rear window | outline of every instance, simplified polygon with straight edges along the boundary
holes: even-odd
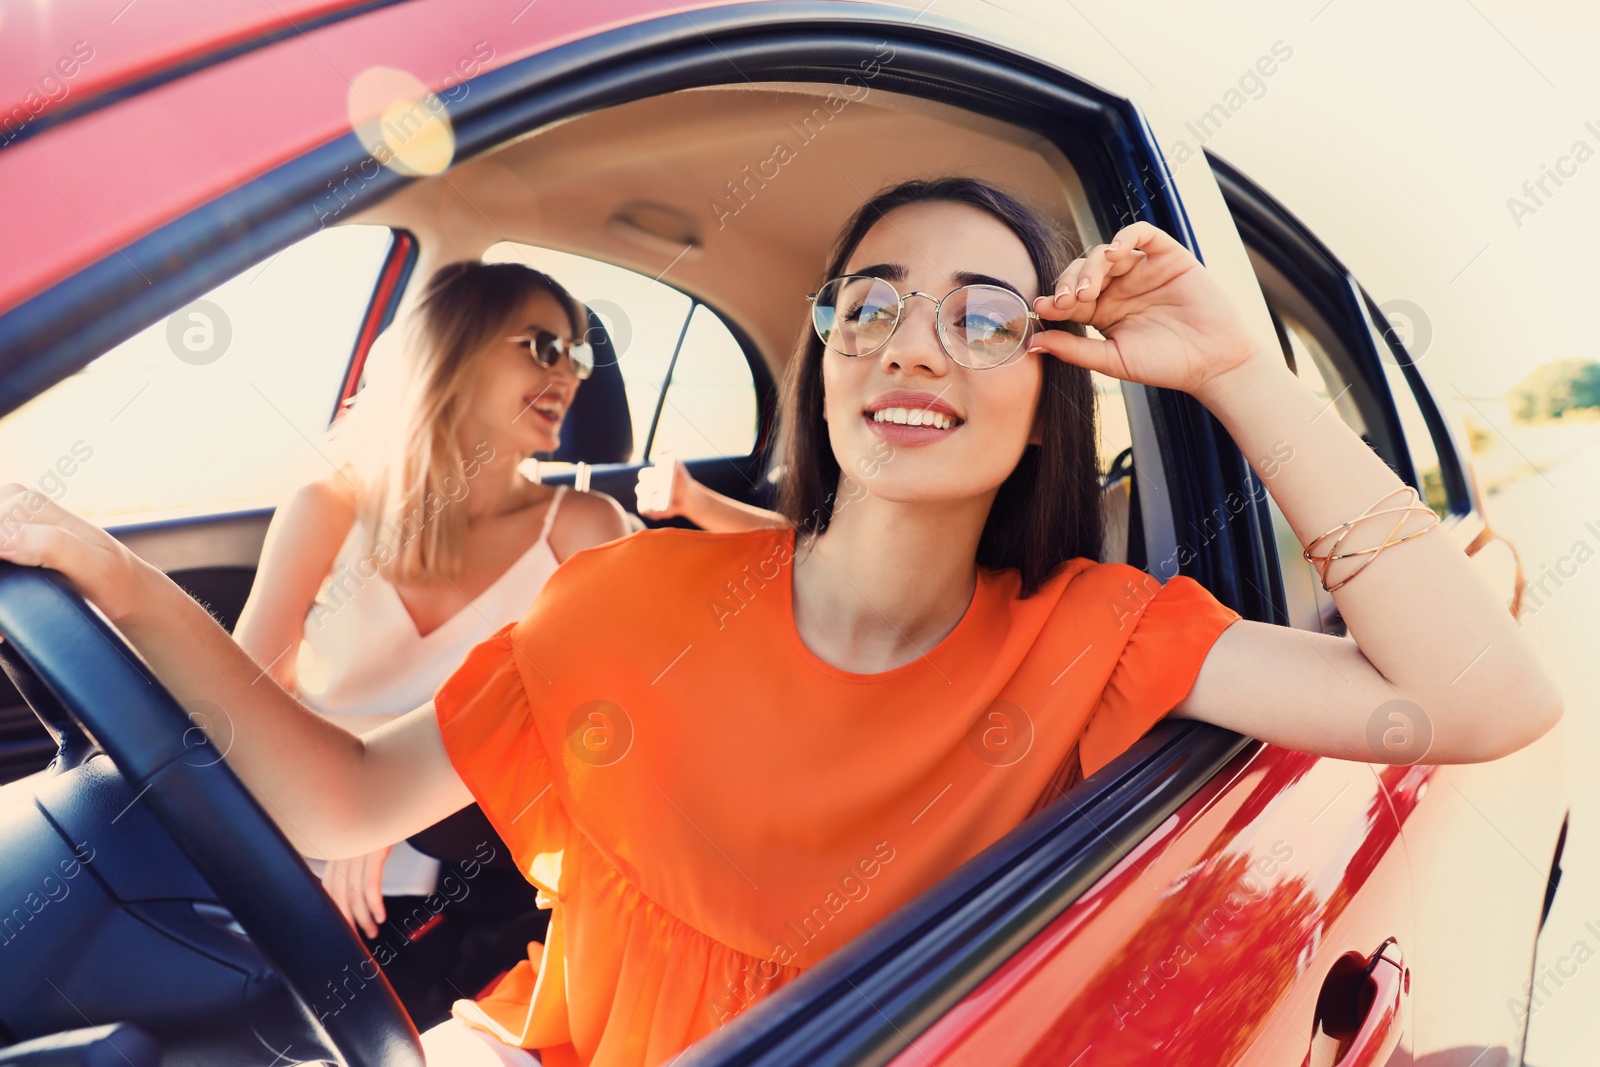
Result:
[[[554,277],[603,321],[615,348],[624,383],[633,430],[634,452],[630,462],[641,463],[668,450],[681,459],[749,456],[757,439],[758,403],[753,375],[744,349],[720,315],[672,286],[622,267],[546,248],[503,242],[485,251],[485,262],[522,262]]]

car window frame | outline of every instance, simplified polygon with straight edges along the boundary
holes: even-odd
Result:
[[[1412,398],[1421,409],[1438,457],[1450,507],[1440,524],[1453,539],[1464,542],[1477,535],[1482,524],[1460,465],[1461,455],[1413,361],[1375,303],[1335,254],[1282,204],[1230,163],[1209,151],[1205,154],[1245,247],[1267,260],[1317,313],[1354,364],[1354,371],[1383,416],[1385,435],[1397,444],[1396,474],[1421,495],[1423,487],[1379,345],[1388,345],[1388,353],[1399,361]],[[1293,550],[1300,542],[1271,498],[1262,502],[1269,515],[1265,531],[1283,549],[1276,553],[1282,561],[1273,578],[1282,600],[1283,621],[1297,627],[1341,634],[1346,630],[1333,602],[1315,579],[1312,567]],[[1285,339],[1278,314],[1267,299],[1280,339]]]
[[[378,336],[391,325],[405,296],[420,255],[420,242],[412,231],[390,226],[391,243],[377,277],[342,376],[340,390],[333,403],[328,420],[330,428],[360,389],[366,361]]]
[[[756,421],[754,438],[750,451],[742,455],[726,454],[719,456],[696,457],[697,461],[727,460],[732,461],[749,460],[767,451],[776,427],[778,399],[775,378],[750,336],[740,329],[732,319],[713,305],[684,289],[674,286],[677,290],[690,298],[691,304],[680,329],[656,403],[641,460],[645,466],[653,462],[657,432],[675,370],[696,311],[703,307],[727,330],[742,353],[751,374],[751,386],[756,403]]]
[[[1376,299],[1352,277],[1351,281],[1368,313],[1370,324],[1379,334],[1395,358],[1394,365],[1410,390],[1411,397],[1418,407],[1440,461],[1441,476],[1447,494],[1450,515],[1466,515],[1479,510],[1471,482],[1460,460],[1468,451],[1459,440],[1439,407],[1432,391],[1418,365],[1418,357],[1413,357],[1388,320]]]

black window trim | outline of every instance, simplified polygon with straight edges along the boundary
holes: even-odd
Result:
[[[1471,452],[1456,436],[1448,421],[1443,417],[1431,390],[1410,353],[1374,297],[1352,279],[1352,284],[1357,290],[1373,325],[1383,337],[1420,410],[1439,457],[1442,477],[1453,516],[1482,511],[1471,480],[1467,477],[1460,463],[1460,457]]]
[[[641,457],[642,464],[650,464],[653,455],[660,421],[680,355],[690,326],[697,311],[703,308],[725,328],[741,351],[752,376],[751,385],[757,404],[755,435],[750,451],[745,454],[696,457],[696,463],[723,460],[743,465],[760,456],[764,457],[777,421],[777,388],[770,370],[748,336],[735,328],[729,317],[719,312],[716,307],[693,295],[685,292],[691,303],[679,333],[658,395]]]
[[[1356,363],[1356,370],[1382,411],[1385,432],[1402,446],[1397,461],[1399,477],[1422,494],[1423,488],[1416,468],[1376,338],[1384,338],[1423,414],[1439,458],[1452,522],[1474,510],[1470,491],[1458,463],[1457,447],[1413,361],[1377,305],[1334,254],[1279,202],[1227,162],[1209,152],[1205,153],[1243,241],[1273,264],[1320,313]]]
[[[653,450],[657,428],[666,400],[666,395],[671,386],[673,373],[695,311],[700,305],[698,300],[690,296],[690,302],[677,336],[656,400],[642,453],[643,460],[647,463]]]
[[[675,15],[595,35],[480,75],[451,111],[460,162],[560,117],[686,87],[750,80],[842,82],[879,43],[894,38],[895,58],[874,86],[951,103],[1037,131],[1073,160],[1104,230],[1147,218],[1202,255],[1151,130],[1134,105],[1034,58],[974,39],[945,19],[877,5],[779,1]],[[1252,753],[1260,743],[1202,723],[1167,719],[1107,767],[795,983],[722,1030],[683,1063],[882,1063],[986,977],[1224,767]],[[328,175],[368,158],[354,135],[331,141],[216,199],[0,316],[0,415],[122,339],[315,229],[315,203]],[[1156,447],[1139,458],[1168,488],[1174,529],[1188,529],[1231,491],[1251,494],[1254,475],[1224,427],[1193,398],[1177,390],[1137,389]],[[1276,564],[1263,505],[1207,539],[1181,568],[1246,617],[1279,617],[1282,597],[1271,594]],[[384,169],[357,194],[358,206],[392,195],[410,181]]]

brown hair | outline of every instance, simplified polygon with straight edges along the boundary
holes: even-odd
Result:
[[[979,540],[976,563],[990,569],[1016,568],[1021,574],[1021,596],[1030,596],[1061,563],[1078,556],[1100,562],[1104,532],[1098,463],[1096,399],[1090,371],[1043,353],[1040,410],[1042,444],[1028,444],[1015,468],[999,488]],[[777,508],[798,529],[817,535],[828,529],[841,473],[823,418],[822,343],[808,323],[786,373],[783,422],[786,429]],[[908,181],[880,192],[862,205],[841,229],[821,281],[837,276],[873,224],[894,208],[930,201],[969,205],[989,213],[1021,240],[1035,268],[1040,294],[1053,293],[1056,280],[1074,257],[1067,237],[1048,217],[993,185],[966,176]],[[1049,327],[1085,335],[1081,324],[1048,322]]]
[[[373,552],[384,574],[395,580],[458,575],[462,562],[464,519],[459,509],[445,506],[465,495],[463,473],[477,469],[464,454],[457,435],[481,358],[507,329],[521,324],[512,321],[528,299],[539,292],[550,294],[566,311],[573,338],[584,337],[588,312],[563,286],[548,275],[522,264],[461,261],[444,265],[431,276],[394,352],[401,365],[383,388],[365,387],[355,406],[340,436],[355,436],[355,449],[366,449],[366,470],[357,462],[351,469],[359,472],[361,512],[369,527]]]

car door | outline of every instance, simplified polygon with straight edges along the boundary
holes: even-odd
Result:
[[[1200,790],[1135,844],[1123,859],[891,1062],[1060,1064],[1078,1062],[1259,1064],[1410,1061],[1410,1004],[1405,948],[1415,937],[1407,875],[1393,812],[1367,766],[1263,748],[1224,763]]]
[[[1425,725],[1399,717],[1381,730],[1399,746],[1392,763],[1374,767],[1401,823],[1418,902],[1417,937],[1410,956],[1415,982],[1417,1055],[1520,1059],[1535,939],[1554,895],[1564,815],[1559,794],[1558,731],[1503,760],[1455,767],[1428,763]],[[1395,297],[1386,308],[1365,291],[1330,250],[1284,208],[1227,163],[1212,160],[1226,199],[1258,269],[1266,299],[1299,373],[1440,516],[1443,533],[1474,560],[1483,579],[1515,614],[1523,584],[1515,550],[1489,527],[1461,433],[1453,427],[1423,373],[1449,355],[1429,353],[1429,337],[1437,328],[1415,304]],[[1299,582],[1304,624],[1335,633],[1345,632],[1330,599],[1305,568]],[[1497,921],[1482,927],[1472,917],[1491,914]]]

